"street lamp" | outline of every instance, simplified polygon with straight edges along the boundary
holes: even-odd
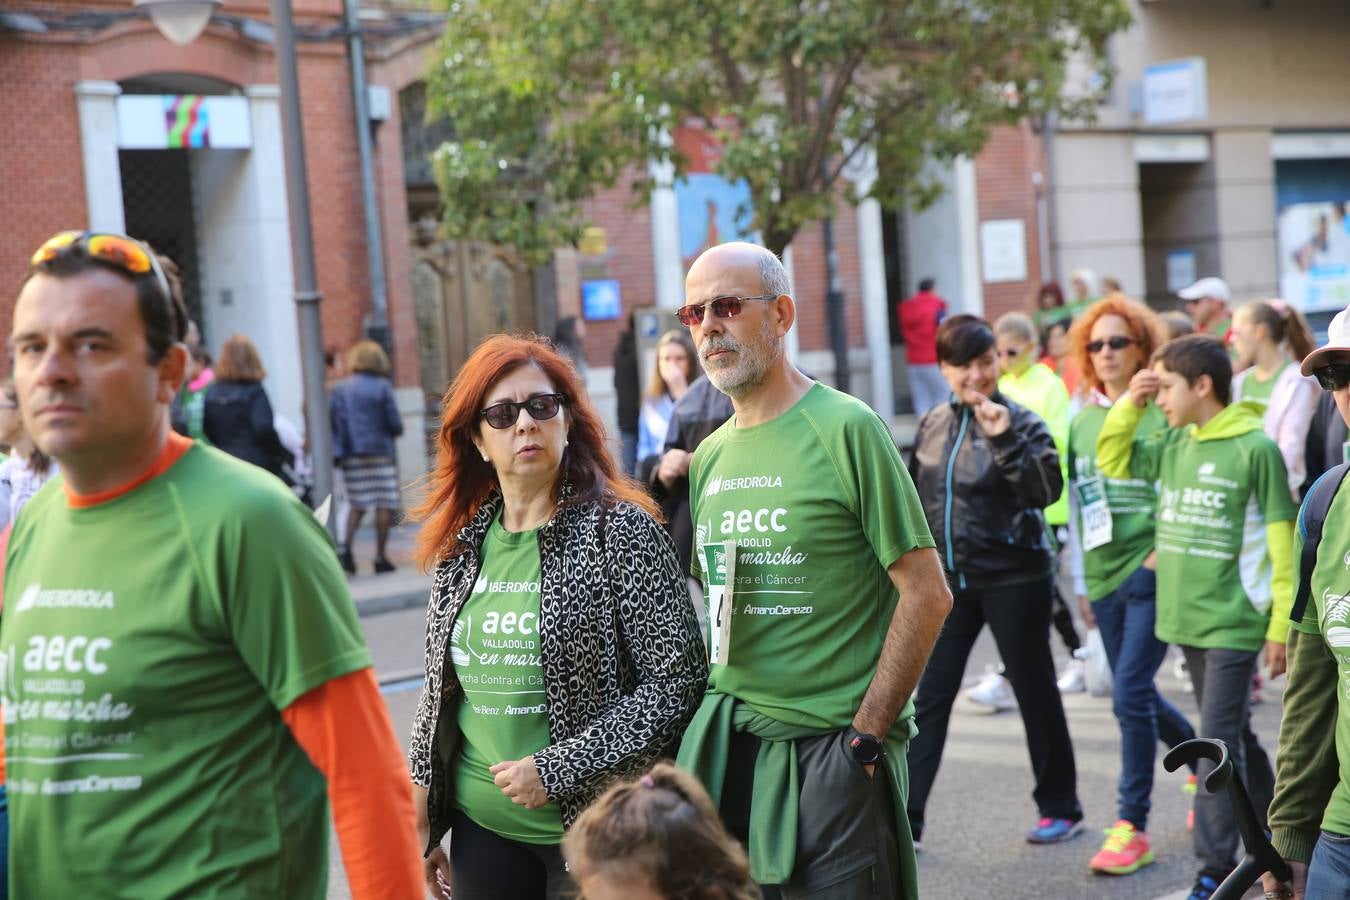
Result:
[[[176,44],[185,45],[196,39],[206,27],[215,8],[221,5],[222,0],[134,0],[134,7],[147,10],[156,27],[167,39]]]
[[[308,444],[314,473],[313,496],[321,502],[331,496],[333,484],[331,437],[325,382],[325,364],[313,242],[301,115],[295,36],[291,0],[270,0],[280,95],[280,106],[294,272],[294,297],[297,308]],[[136,6],[149,6],[156,26],[171,40],[176,40],[154,14],[154,7],[185,4],[213,4],[217,0],[134,0]],[[327,524],[331,533],[335,527],[334,517],[330,515]],[[192,35],[199,34],[205,21]]]

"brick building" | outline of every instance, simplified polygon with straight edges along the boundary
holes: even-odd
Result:
[[[266,0],[229,0],[193,44],[172,45],[126,0],[12,0],[0,14],[0,86],[13,101],[0,140],[0,216],[0,283],[12,286],[0,303],[0,329],[4,327],[29,254],[50,233],[75,226],[130,231],[172,255],[183,271],[190,301],[211,349],[239,330],[258,342],[270,374],[267,385],[277,410],[297,423],[303,421],[276,80]],[[366,1],[361,12],[372,107],[373,161],[382,237],[395,380],[408,429],[399,454],[405,480],[426,470],[425,428],[434,426],[435,400],[478,337],[510,327],[548,330],[559,316],[581,313],[581,282],[598,277],[619,281],[623,301],[617,317],[588,322],[589,387],[602,412],[613,415],[611,352],[630,308],[679,304],[684,261],[673,258],[674,203],[635,207],[628,190],[607,190],[586,207],[607,240],[599,258],[560,250],[547,278],[539,278],[504,248],[441,240],[433,224],[439,204],[426,155],[447,133],[443,126],[425,125],[422,79],[445,21],[422,8]],[[919,214],[840,204],[833,225],[843,288],[851,391],[872,402],[887,405],[874,374],[890,385],[890,412],[906,410],[907,387],[892,307],[923,277],[935,277],[954,310],[995,314],[1024,305],[1046,268],[1039,138],[1026,126],[998,131],[980,157],[940,172],[950,190],[934,207]],[[350,69],[343,37],[341,0],[295,0],[303,119],[325,346],[342,350],[361,337],[372,310]],[[830,382],[836,380],[825,308],[827,282],[821,225],[804,227],[788,254],[801,316],[788,345],[802,366]],[[156,102],[166,110],[189,102],[210,128],[197,144],[157,119]],[[997,248],[1002,268],[982,272],[983,247]]]
[[[126,231],[150,241],[178,262],[193,313],[213,350],[234,332],[245,332],[258,343],[269,372],[267,386],[277,412],[302,423],[302,396],[274,56],[268,39],[266,0],[232,0],[190,46],[170,44],[127,0],[43,0],[41,4],[18,0],[0,13],[0,86],[11,100],[5,128],[0,133],[0,173],[7,187],[0,196],[0,284],[10,286],[0,304],[0,327],[8,331],[13,299],[29,256],[41,241],[58,230],[81,227]],[[360,338],[372,304],[350,72],[341,31],[342,0],[295,0],[300,78],[314,241],[326,347],[341,351]],[[405,477],[425,470],[420,434],[424,404],[418,383],[417,336],[411,289],[411,244],[398,104],[390,103],[387,120],[374,125],[374,169],[380,201],[395,382],[411,429],[400,454]],[[396,94],[420,78],[427,48],[443,27],[424,15],[409,22],[386,16],[392,26],[375,31],[368,54],[370,84]],[[187,98],[204,130],[199,136],[177,135],[144,112]]]

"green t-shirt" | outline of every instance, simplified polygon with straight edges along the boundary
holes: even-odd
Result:
[[[1257,403],[1263,411],[1268,408],[1275,384],[1285,369],[1293,363],[1286,363],[1284,367],[1278,370],[1265,380],[1258,379],[1255,369],[1251,370],[1240,382],[1240,389],[1234,401],[1248,401]]]
[[[10,897],[325,897],[329,832],[325,781],[286,728],[279,712],[325,682],[372,665],[331,541],[309,511],[271,474],[196,444],[165,473],[97,507],[72,508],[58,483],[36,494],[15,526],[6,558],[3,620],[0,625],[11,846],[22,848],[22,864],[9,867]]]
[[[1229,406],[1203,428],[1168,429],[1136,442],[1130,468],[1133,477],[1159,481],[1156,547],[1158,553],[1156,634],[1162,641],[1196,647],[1259,651],[1264,644],[1273,599],[1271,562],[1267,551],[1265,525],[1276,522],[1292,522],[1298,513],[1290,495],[1283,459],[1276,444],[1261,431],[1261,420],[1249,404]]]
[[[538,635],[541,570],[537,529],[515,533],[505,531],[499,515],[485,538],[480,575],[452,627],[449,653],[463,694],[456,717],[463,738],[454,770],[454,803],[478,824],[509,839],[538,844],[558,844],[563,832],[560,809],[554,802],[530,811],[508,799],[495,784],[489,768],[499,762],[524,758],[551,744]]]
[[[734,416],[699,446],[690,469],[691,511],[696,528],[695,570],[703,570],[702,547],[707,542],[738,541],[733,620],[728,665],[712,665],[708,690],[732,695],[767,717],[789,724],[836,729],[849,725],[872,679],[898,596],[886,570],[897,558],[915,548],[935,546],[917,494],[888,429],[866,405],[825,385],[816,384],[785,414],[754,427],[738,428]],[[901,718],[913,717],[912,705],[907,704]]]
[[[1157,497],[1153,481],[1139,478],[1107,478],[1102,475],[1102,488],[1111,517],[1111,541],[1083,552],[1083,570],[1089,600],[1099,600],[1116,590],[1125,579],[1140,567],[1154,548],[1155,517]],[[1097,439],[1109,409],[1091,401],[1074,418],[1070,426],[1068,466],[1073,474],[1072,489],[1079,489],[1083,483],[1100,475],[1097,465]],[[1151,402],[1135,432],[1140,439],[1167,428],[1166,416]],[[1083,532],[1082,506],[1080,502],[1078,509],[1080,536]]]
[[[1350,529],[1329,525],[1350,521],[1350,492],[1343,489],[1337,493],[1327,514],[1312,576],[1309,601],[1302,620],[1292,626],[1301,632],[1323,638],[1338,667],[1340,689],[1335,692],[1338,712],[1335,729],[1336,753],[1340,771],[1339,779],[1324,813],[1321,828],[1339,834],[1350,835],[1350,561]],[[1297,532],[1294,560],[1302,558],[1303,530],[1301,526]]]

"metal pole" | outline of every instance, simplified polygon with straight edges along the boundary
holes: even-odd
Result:
[[[274,32],[286,175],[286,183],[292,244],[295,296],[297,309],[308,443],[314,471],[314,496],[319,503],[331,495],[333,486],[331,436],[325,387],[325,368],[320,310],[321,296],[317,289],[303,133],[291,0],[270,0]],[[332,533],[334,525],[331,515],[327,526]]]
[[[387,300],[387,290],[383,254],[382,235],[373,172],[373,154],[371,138],[363,39],[361,34],[357,0],[344,0],[344,23],[347,39],[360,170],[372,307],[366,326],[366,337],[379,343],[392,357]]]
[[[848,362],[847,339],[844,311],[844,297],[838,262],[838,256],[833,234],[833,211],[822,223],[828,282],[828,289],[826,298],[827,322],[831,345],[835,359],[835,388],[843,392],[850,392],[850,375]]]
[[[822,235],[824,248],[828,288],[826,298],[827,326],[835,362],[835,388],[845,393],[849,392],[850,384],[844,305],[845,301],[839,269],[837,251],[833,233],[834,203],[833,189],[829,182],[829,155],[827,151],[821,158],[822,184],[829,193],[830,211],[822,223]],[[827,91],[825,75],[822,71],[820,78],[820,109],[824,108]]]

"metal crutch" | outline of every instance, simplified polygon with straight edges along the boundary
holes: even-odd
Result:
[[[1204,779],[1204,788],[1216,794],[1220,786],[1225,786],[1236,817],[1245,853],[1243,859],[1212,895],[1211,900],[1238,900],[1265,872],[1270,872],[1282,883],[1289,883],[1293,875],[1289,866],[1275,850],[1261,825],[1241,778],[1236,774],[1225,742],[1217,739],[1195,738],[1173,747],[1164,757],[1163,766],[1170,772],[1203,758],[1214,761],[1217,765]]]

